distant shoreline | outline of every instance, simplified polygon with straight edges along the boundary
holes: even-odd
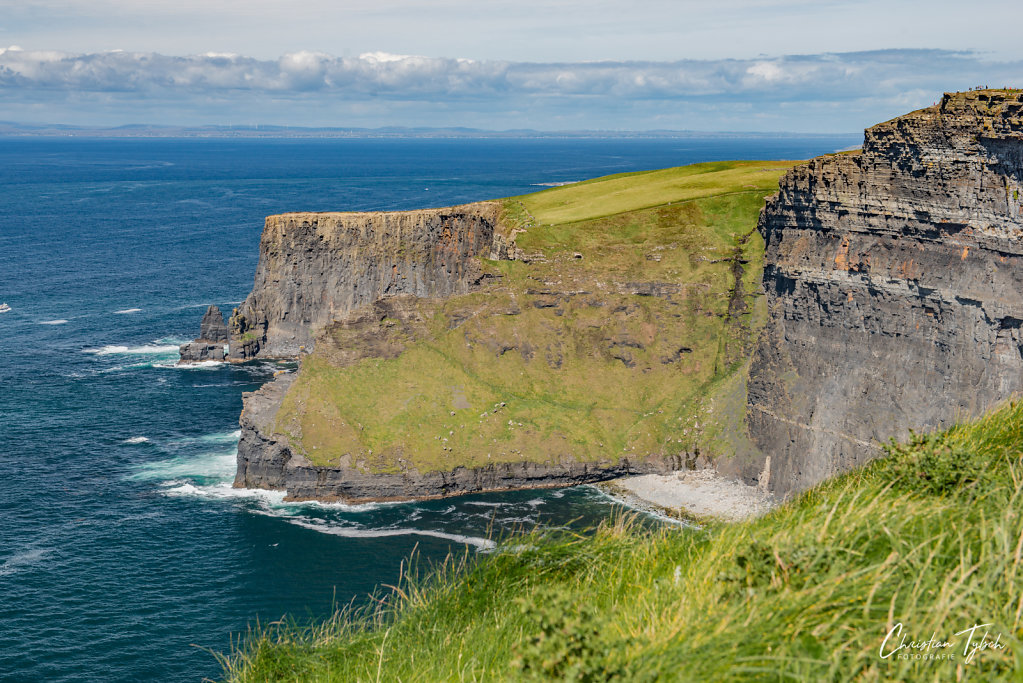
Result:
[[[104,138],[269,139],[566,139],[653,139],[820,138],[841,137],[860,138],[862,133],[742,132],[657,130],[649,131],[570,130],[564,131],[511,130],[502,131],[462,128],[409,128],[393,127],[373,129],[359,128],[307,128],[284,126],[207,126],[189,127],[146,125],[132,125],[112,127],[90,127],[55,124],[32,125],[10,122],[0,122],[0,138],[40,137],[57,138]]]

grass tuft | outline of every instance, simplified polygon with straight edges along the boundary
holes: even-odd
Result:
[[[889,446],[888,457],[826,482],[759,519],[737,524],[711,523],[702,528],[648,528],[629,515],[618,516],[588,534],[530,534],[508,539],[491,555],[454,557],[432,572],[411,572],[373,608],[344,612],[308,630],[280,624],[250,635],[239,649],[225,657],[225,679],[231,681],[456,681],[529,678],[549,680],[762,680],[767,681],[1022,680],[1023,669],[1023,404],[1011,403],[979,420]],[[930,650],[952,659],[900,658],[921,650],[893,651],[899,639],[889,641],[885,658],[881,642],[900,623],[908,641],[945,640],[955,645]],[[981,623],[971,642],[997,641],[999,646],[969,654],[965,635],[953,635]]]

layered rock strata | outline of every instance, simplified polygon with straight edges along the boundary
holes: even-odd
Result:
[[[200,323],[200,333],[198,338],[179,347],[180,362],[189,363],[211,361],[224,361],[227,355],[228,329],[220,309],[215,305],[209,306]]]
[[[410,294],[420,297],[435,297],[466,293],[481,281],[478,258],[503,249],[500,236],[494,240],[500,205],[492,201],[454,207],[403,212],[351,213],[292,213],[267,217],[261,240],[259,260],[253,290],[230,317],[231,360],[245,360],[258,356],[293,357],[312,348],[316,331],[356,309],[387,295]]]
[[[779,493],[802,490],[878,455],[880,443],[913,430],[931,430],[986,410],[1023,387],[1023,94],[1015,90],[946,94],[938,105],[868,128],[862,152],[820,157],[787,173],[761,215],[760,228],[766,242],[765,286],[770,318],[750,371],[747,422],[752,440],[769,459],[770,486]],[[754,479],[764,459],[747,466],[746,479]]]

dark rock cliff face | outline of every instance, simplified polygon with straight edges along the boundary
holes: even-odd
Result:
[[[210,305],[202,319],[200,325],[200,334],[199,339],[215,343],[226,343],[228,340],[228,330],[223,315],[218,306]]]
[[[267,217],[261,240],[259,261],[252,292],[230,318],[230,357],[239,361],[257,356],[292,357],[312,347],[316,332],[333,320],[387,295],[409,294],[425,298],[467,293],[482,278],[476,256],[489,256],[495,248],[495,230],[500,208],[497,203],[479,203],[456,207],[403,212],[375,213],[294,213]]]
[[[754,442],[770,459],[770,486],[777,492],[799,491],[878,455],[879,443],[977,414],[1023,388],[1023,103],[1019,92],[985,91],[945,95],[940,104],[867,129],[862,152],[818,158],[789,172],[761,215],[760,228],[766,240],[765,286],[770,318],[750,372],[747,424]],[[756,466],[744,475],[754,478]]]
[[[211,361],[224,361],[226,356],[226,347],[228,340],[228,329],[225,323],[223,315],[216,305],[209,306],[200,323],[200,333],[198,338],[191,342],[181,345],[179,349],[180,360],[184,363]]]

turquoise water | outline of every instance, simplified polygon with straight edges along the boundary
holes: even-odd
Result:
[[[856,138],[635,140],[336,140],[302,141],[0,139],[0,301],[12,306],[0,322],[0,681],[197,681],[220,671],[207,649],[223,650],[251,625],[281,618],[314,619],[397,578],[400,564],[415,547],[425,561],[441,559],[450,552],[486,552],[494,538],[513,529],[543,525],[590,527],[611,512],[614,504],[589,487],[456,498],[442,501],[363,506],[284,504],[279,494],[230,489],[242,392],[254,390],[278,368],[270,363],[177,368],[176,345],[195,336],[204,306],[215,302],[225,309],[244,298],[252,284],[262,220],[266,214],[292,210],[382,210],[444,205],[527,192],[549,183],[706,160],[733,158],[803,158],[854,144]]]

